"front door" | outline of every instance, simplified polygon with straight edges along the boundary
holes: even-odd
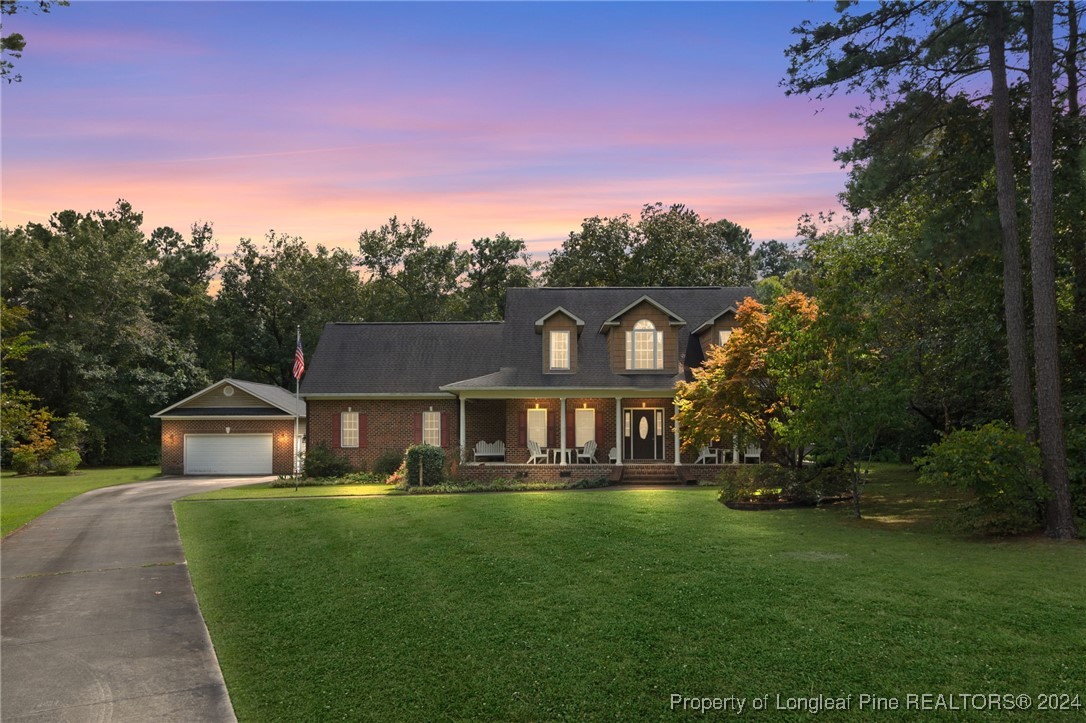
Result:
[[[624,447],[624,458],[631,460],[650,460],[661,459],[663,455],[663,438],[662,434],[663,422],[663,410],[655,409],[633,409],[624,411]]]

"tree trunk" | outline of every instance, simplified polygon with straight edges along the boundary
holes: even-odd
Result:
[[[1067,78],[1068,106],[1068,113],[1071,118],[1077,117],[1080,113],[1078,67],[1077,59],[1078,51],[1079,34],[1076,1],[1072,0],[1068,4],[1068,45],[1065,55],[1065,70]]]
[[[1013,158],[1011,149],[1010,104],[1007,82],[1005,52],[1005,9],[1002,3],[990,2],[986,14],[992,83],[992,127],[997,189],[997,198],[1002,241],[1003,275],[1003,294],[1010,378],[1010,388],[1014,423],[1019,432],[1032,436],[1032,397],[1030,385],[1020,248],[1017,222]]]
[[[1033,27],[1030,66],[1031,101],[1031,205],[1032,215],[1031,264],[1034,307],[1034,336],[1039,433],[1044,477],[1052,492],[1047,511],[1047,534],[1058,539],[1071,539],[1077,537],[1069,492],[1066,453],[1063,434],[1058,351],[1054,255],[1053,164],[1053,5],[1048,2],[1036,2],[1033,8]]]

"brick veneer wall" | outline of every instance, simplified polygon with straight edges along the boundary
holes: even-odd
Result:
[[[507,423],[506,418],[506,400],[477,399],[470,399],[466,401],[465,414],[467,462],[473,460],[472,452],[477,443],[481,441],[491,442],[502,441],[508,444],[506,436]]]
[[[426,411],[445,412],[443,420],[448,426],[446,452],[450,458],[459,456],[459,416],[458,401],[454,399],[398,399],[382,400],[360,399],[307,400],[308,432],[307,445],[312,446],[323,442],[339,454],[347,458],[352,466],[369,470],[378,456],[389,451],[403,452],[406,448],[416,443],[414,432],[414,414]],[[333,440],[334,425],[340,414],[349,410],[366,415],[366,445],[355,448],[338,448],[338,439]]]
[[[230,427],[232,434],[272,433],[273,437],[273,474],[291,474],[293,470],[293,455],[292,440],[294,436],[294,420],[271,420],[265,419],[243,420],[175,420],[163,419],[162,423],[161,436],[161,467],[164,474],[184,474],[184,434],[225,434],[225,427]]]

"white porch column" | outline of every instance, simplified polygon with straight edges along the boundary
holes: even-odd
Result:
[[[466,401],[462,394],[459,398],[459,433],[460,463],[466,462],[466,426],[465,422],[466,416],[465,409]]]
[[[681,464],[680,445],[680,432],[679,423],[677,417],[677,405],[673,400],[673,415],[674,437],[674,463],[677,467]]]
[[[616,413],[616,435],[617,465],[622,465],[623,455],[623,437],[622,414],[622,401],[621,397],[615,397]]]
[[[560,458],[559,465],[567,465],[566,454],[566,441],[567,437],[566,422],[566,397],[560,398]]]
[[[738,444],[738,439],[736,435],[733,435],[733,464],[739,464],[739,459],[738,455],[739,451]]]

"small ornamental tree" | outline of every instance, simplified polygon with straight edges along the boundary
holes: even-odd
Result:
[[[750,297],[737,309],[735,330],[724,345],[711,347],[705,364],[693,371],[693,381],[678,384],[676,393],[677,415],[686,448],[696,449],[716,441],[730,440],[734,435],[741,441],[758,440],[783,464],[794,466],[801,464],[803,445],[782,444],[779,438],[774,441],[774,424],[787,418],[793,402],[781,392],[780,379],[789,367],[784,361],[806,353],[794,348],[795,331],[813,323],[819,313],[814,301],[800,292],[791,292],[780,297],[768,308]],[[771,374],[766,362],[775,358],[781,374]]]

